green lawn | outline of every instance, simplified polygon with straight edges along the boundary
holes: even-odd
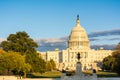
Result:
[[[98,77],[119,77],[119,75],[117,73],[113,72],[99,72],[97,73]]]
[[[117,73],[113,72],[108,72],[98,71],[97,74],[98,77],[119,77],[119,75]],[[86,74],[92,74],[92,71],[86,71],[88,72],[83,72]]]
[[[53,71],[49,72],[46,72],[42,74],[38,73],[36,73],[28,74],[27,77],[34,78],[59,78],[61,76],[61,72],[57,71]]]
[[[42,74],[38,73],[32,73],[27,75],[28,78],[59,78],[61,76],[61,72],[57,71],[53,71],[51,72],[46,72]],[[117,73],[111,72],[104,72],[100,71],[98,72],[97,73],[98,77],[119,77]],[[92,71],[87,71],[82,73],[87,74],[88,74],[92,75]]]

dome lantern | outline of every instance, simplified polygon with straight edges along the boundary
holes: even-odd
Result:
[[[76,27],[80,26],[79,14],[78,16],[77,14],[76,26]]]

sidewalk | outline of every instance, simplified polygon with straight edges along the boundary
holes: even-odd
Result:
[[[30,78],[20,79],[15,76],[0,76],[0,80],[60,80],[60,78]],[[98,80],[120,80],[120,77],[117,78],[115,77],[111,78],[98,78]]]

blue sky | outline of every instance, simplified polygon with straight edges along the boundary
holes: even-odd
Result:
[[[79,14],[81,24],[86,30],[89,35],[97,33],[106,32],[115,32],[116,34],[112,35],[113,34],[105,35],[101,35],[93,37],[89,37],[92,38],[91,43],[92,44],[115,44],[119,42],[120,42],[120,17],[120,0],[0,0],[0,39],[2,39],[7,38],[9,34],[18,32],[19,31],[25,31],[29,34],[31,38],[36,39],[47,39],[51,38],[58,39],[62,37],[69,36],[70,33],[72,29],[75,25],[76,19],[77,14]],[[116,30],[119,31],[116,33]],[[98,41],[99,39],[99,43]]]

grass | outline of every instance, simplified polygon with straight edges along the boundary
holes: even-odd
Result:
[[[46,72],[42,74],[38,73],[35,73],[27,74],[28,79],[29,78],[60,78],[61,76],[61,72],[57,71],[53,71],[49,72]],[[98,71],[97,74],[98,77],[119,77],[117,73],[112,72],[108,72]],[[87,71],[82,73],[87,74],[88,74],[92,75],[92,71]],[[75,73],[70,73],[73,74]]]
[[[60,78],[61,74],[61,72],[57,71],[52,71],[50,72],[46,72],[42,74],[38,73],[27,74],[27,77],[30,78]]]
[[[99,71],[96,73],[98,77],[120,77],[117,73],[113,72],[107,72],[103,71],[105,72],[101,71]],[[88,72],[83,72],[84,74],[88,74],[92,75],[92,71],[86,71]]]
[[[97,73],[98,77],[119,77],[119,75],[117,73],[113,72],[101,72],[101,71]]]

